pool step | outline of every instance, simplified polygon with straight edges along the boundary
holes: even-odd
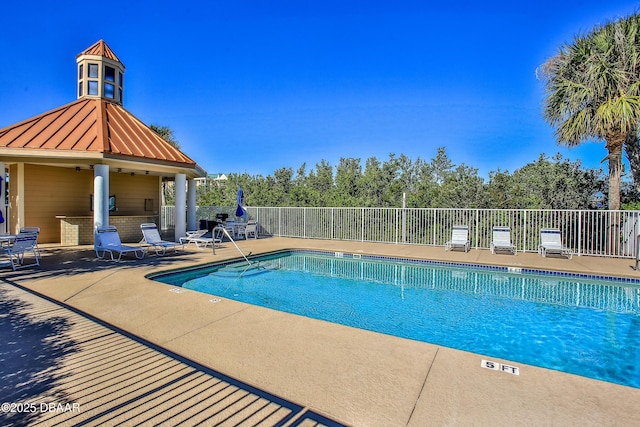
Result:
[[[249,277],[267,273],[273,269],[268,268],[265,266],[255,264],[249,265],[243,264],[241,265],[232,265],[226,266],[210,274],[210,276],[231,278],[236,277]]]

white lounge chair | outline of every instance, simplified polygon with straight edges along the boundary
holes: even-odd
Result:
[[[10,265],[14,271],[18,269],[25,268],[31,266],[39,266],[39,254],[37,248],[37,234],[24,234],[22,235],[17,235],[11,244],[8,246],[0,248],[0,254],[8,255]],[[35,262],[28,264],[24,264],[25,256],[27,252],[32,252],[34,256]]]
[[[446,242],[445,246],[445,250],[449,251],[453,249],[458,248],[464,249],[465,252],[468,252],[470,248],[470,244],[468,236],[469,234],[469,227],[465,225],[454,225],[452,231],[452,237],[450,241]]]
[[[143,236],[141,243],[153,247],[157,255],[165,255],[167,249],[173,248],[176,253],[180,247],[184,250],[184,244],[170,241],[166,241],[162,239],[155,223],[145,223],[140,225]]]
[[[199,230],[186,231],[186,236],[182,237],[179,238],[180,243],[185,244],[183,245],[187,246],[191,243],[196,243],[199,239],[203,238],[203,236],[209,231],[206,229],[203,229]]]
[[[205,249],[209,245],[214,245],[222,243],[221,233],[221,229],[217,227],[212,230],[212,237],[203,237],[209,232],[206,229],[202,230],[191,231],[187,231],[187,236],[178,238],[181,244],[188,245],[193,242],[198,249]]]
[[[542,257],[546,257],[549,254],[557,254],[571,259],[573,254],[571,250],[562,244],[561,233],[560,229],[550,228],[542,228],[540,231],[540,242],[538,250]]]
[[[516,246],[511,243],[510,232],[510,228],[502,226],[493,226],[492,241],[490,247],[491,253],[494,254],[498,251],[503,251],[512,253],[517,256]]]
[[[133,253],[137,259],[142,259],[145,253],[142,247],[127,246],[122,244],[116,227],[112,226],[107,226],[105,227],[100,227],[96,229],[94,245],[96,256],[100,259],[105,258],[108,252],[111,256],[111,260],[113,260],[120,261],[123,254],[129,253]],[[114,252],[118,253],[118,258],[116,260],[114,256]]]

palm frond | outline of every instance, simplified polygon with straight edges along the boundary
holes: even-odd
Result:
[[[555,128],[557,141],[564,145],[573,146],[592,139],[602,139],[613,131],[626,132],[640,122],[640,14],[635,14],[629,17],[597,26],[589,33],[576,36],[572,42],[562,45],[555,56],[548,59],[540,69],[545,83],[546,95],[544,102],[543,114],[546,121]]]

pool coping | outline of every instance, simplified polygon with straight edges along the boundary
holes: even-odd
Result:
[[[513,274],[529,274],[593,280],[602,280],[640,286],[640,278],[635,278],[624,276],[603,275],[564,271],[539,269],[524,267],[511,267],[507,266],[457,262],[415,258],[367,254],[362,253],[340,252],[312,249],[304,249],[287,248],[248,256],[248,260],[252,260],[283,253],[302,253],[319,254],[329,256],[333,254],[336,258],[359,259],[440,266],[459,267],[501,272]],[[165,275],[173,274],[179,271],[193,271],[210,268],[214,266],[225,266],[244,261],[242,257],[238,257],[196,266],[173,269],[145,275],[145,278],[152,280]]]

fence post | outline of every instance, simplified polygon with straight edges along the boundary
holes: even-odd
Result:
[[[334,209],[332,206],[331,211],[331,231],[330,236],[331,240],[334,240]]]
[[[402,203],[402,243],[406,245],[406,192],[403,192]]]
[[[475,233],[476,249],[478,249],[479,245],[479,211],[476,207],[475,212]]]
[[[436,242],[436,238],[437,218],[437,211],[435,208],[431,208],[431,209],[433,212],[433,224],[432,241],[432,245],[434,245],[435,247]]]
[[[395,244],[399,244],[401,240],[401,235],[399,223],[400,223],[399,209],[397,208],[393,208],[394,216],[394,242]]]
[[[527,212],[526,208],[523,212],[523,222],[522,226],[523,234],[523,246],[522,251],[525,252],[527,251]]]
[[[582,210],[577,213],[579,214],[578,221],[578,240],[577,244],[578,250],[577,256],[581,256],[582,248]]]

